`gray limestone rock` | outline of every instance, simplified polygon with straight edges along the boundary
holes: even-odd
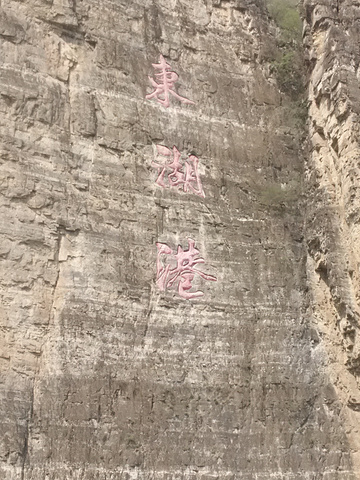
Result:
[[[319,250],[316,222],[304,232],[304,131],[299,130],[295,104],[279,88],[272,67],[278,48],[275,27],[262,0],[76,0],[14,0],[1,3],[0,38],[0,216],[0,331],[0,478],[6,480],[224,480],[297,479],[352,480],[360,476],[352,455],[355,447],[347,426],[328,343],[311,312],[313,286],[306,263],[308,245],[310,263],[320,251],[318,273],[331,259],[339,279],[336,297],[355,313],[347,298],[345,264],[335,260],[344,254],[337,246],[339,231],[333,229],[336,207],[321,218],[329,232],[327,252]],[[175,252],[180,245],[185,251],[191,238],[205,263],[196,268],[216,281],[194,274],[190,291],[204,294],[188,300],[179,295],[179,284],[162,291],[157,282],[157,242]],[[322,39],[323,65],[313,49],[318,96],[311,97],[313,110],[335,78],[325,73],[334,66],[333,52],[340,39],[348,46],[338,53],[353,56],[342,31],[335,34],[333,45],[326,36],[331,24],[336,25],[336,7],[307,4],[306,14],[313,22],[307,41]],[[205,197],[167,183],[167,189],[157,184],[156,145],[180,150],[182,162],[196,155]],[[341,70],[349,89],[326,110],[326,136],[321,123],[316,132],[319,148],[348,149],[336,121],[350,122],[346,105],[357,96],[356,65]],[[183,103],[171,95],[169,109],[147,96],[154,90],[148,77],[152,77],[162,54],[178,77],[174,91],[195,104]],[[354,389],[348,404],[352,412],[358,411],[359,400]],[[307,167],[306,176],[318,175],[315,167]],[[330,283],[329,304],[334,301],[335,291]],[[352,196],[350,181],[346,195]]]
[[[308,56],[311,60],[309,95],[310,106],[309,117],[311,153],[306,164],[308,199],[307,217],[308,274],[314,323],[322,338],[329,358],[328,372],[342,405],[342,416],[346,425],[354,464],[359,476],[360,468],[360,447],[359,434],[360,406],[359,273],[359,193],[358,189],[359,127],[359,44],[360,32],[357,23],[360,8],[356,2],[323,2],[319,6],[318,2],[305,1],[308,43]]]

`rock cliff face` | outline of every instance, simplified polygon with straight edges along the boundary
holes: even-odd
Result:
[[[329,365],[328,371],[343,406],[342,415],[347,426],[353,457],[360,473],[360,404],[359,271],[360,251],[359,208],[360,204],[359,187],[359,122],[360,108],[359,67],[360,55],[359,3],[350,1],[338,2],[325,1],[315,2],[306,0],[305,7],[309,59],[311,64],[311,71],[309,95],[310,105],[309,118],[311,151],[307,164],[306,173],[309,197],[307,221],[308,271],[312,301],[313,318],[327,352]]]
[[[305,169],[304,139],[292,101],[280,91],[271,66],[277,54],[276,29],[261,0],[56,0],[0,1],[1,214],[0,271],[2,306],[0,313],[0,478],[6,480],[120,480],[301,479],[352,480],[360,477],[355,451],[358,400],[357,281],[357,117],[356,48],[357,28],[350,23],[355,6],[342,4],[336,8],[306,4],[307,34],[311,63],[311,139],[313,150]],[[168,64],[166,78],[174,83],[168,108],[150,96],[154,91],[161,54]],[[184,250],[183,275],[172,284],[163,281],[174,263],[179,245]],[[161,180],[162,168],[155,166],[178,152],[183,166]],[[205,263],[192,269],[191,240]],[[304,172],[309,199],[303,202]]]

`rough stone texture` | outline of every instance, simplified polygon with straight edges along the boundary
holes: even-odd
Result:
[[[342,416],[346,425],[354,462],[360,479],[360,336],[359,279],[360,244],[359,145],[360,93],[359,83],[360,73],[359,63],[360,59],[360,7],[358,2],[352,1],[337,2],[327,1],[315,2],[307,0],[305,4],[308,49],[311,71],[309,96],[310,104],[310,134],[311,152],[307,166],[308,191],[309,203],[307,223],[307,240],[309,253],[308,272],[312,296],[312,309],[316,327],[326,348],[329,360],[329,372],[336,391],[343,405]]]
[[[130,2],[126,0],[29,0],[0,2],[1,91],[1,259],[0,432],[0,475],[3,480],[49,480],[302,479],[355,480],[347,436],[340,413],[342,402],[332,384],[325,343],[320,341],[308,315],[303,221],[298,201],[302,186],[303,156],[292,107],[278,89],[269,67],[276,47],[273,27],[260,0],[167,0]],[[160,293],[156,287],[156,242],[186,246],[186,238],[192,237],[205,260],[204,271],[217,277],[218,282],[198,282],[205,296],[188,302],[171,292]],[[198,155],[206,199],[159,188],[155,183],[156,173],[151,166],[155,143]],[[179,75],[178,92],[197,103],[184,106],[174,100],[169,110],[143,98],[151,91],[147,77],[161,52]]]

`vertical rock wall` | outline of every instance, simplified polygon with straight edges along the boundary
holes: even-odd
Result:
[[[347,1],[326,1],[318,2],[306,1],[304,5],[307,25],[306,37],[311,70],[309,95],[310,105],[310,144],[311,150],[306,171],[308,190],[307,240],[309,253],[308,270],[312,300],[313,319],[326,349],[329,361],[329,373],[343,406],[342,413],[351,444],[351,449],[359,477],[360,467],[360,348],[359,269],[360,253],[359,136],[360,92],[359,84],[360,74],[360,31],[359,27],[360,9],[357,2]]]
[[[303,220],[299,202],[302,188],[303,156],[292,105],[279,91],[270,69],[276,52],[275,31],[261,1],[91,0],[15,1],[1,1],[0,33],[1,233],[0,388],[0,477],[5,480],[48,480],[303,479],[352,480],[354,476],[346,433],[338,415],[342,405],[329,379],[326,354],[308,316]],[[175,290],[160,292],[156,284],[157,241],[174,249],[185,246],[191,237],[205,260],[202,270],[218,279],[213,283],[196,276],[193,290],[201,290],[205,295],[188,301]],[[198,156],[205,198],[155,184],[157,173],[153,166],[155,144]],[[196,103],[188,106],[172,98],[169,109],[144,96],[152,91],[148,78],[162,53],[179,77],[175,91]]]

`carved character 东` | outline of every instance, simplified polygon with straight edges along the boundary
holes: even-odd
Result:
[[[152,93],[146,95],[146,99],[151,99],[156,98],[157,101],[167,109],[170,105],[170,95],[174,96],[177,99],[181,102],[185,104],[195,104],[190,100],[186,99],[186,98],[179,95],[174,91],[174,85],[179,78],[177,74],[171,70],[171,66],[166,61],[164,57],[160,55],[160,64],[152,64],[155,70],[159,70],[155,75],[155,81],[152,77],[148,77],[154,89]]]

